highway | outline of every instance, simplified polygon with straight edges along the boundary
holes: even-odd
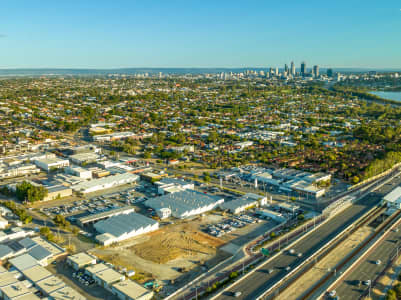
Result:
[[[399,232],[391,231],[387,237],[360,263],[347,275],[335,289],[340,299],[350,299],[354,300],[359,298],[362,292],[368,289],[368,286],[362,284],[358,285],[359,281],[363,282],[370,279],[372,283],[386,267],[386,264],[392,255],[396,252],[396,248],[400,247],[401,229]],[[380,265],[375,264],[378,260],[382,261]]]
[[[391,184],[386,184],[374,192],[370,193],[358,202],[345,210],[328,221],[306,237],[298,242],[291,248],[296,251],[293,255],[289,253],[285,252],[280,253],[277,257],[256,271],[245,279],[237,283],[230,289],[222,293],[217,299],[233,299],[234,292],[241,292],[241,295],[235,299],[255,299],[266,290],[286,275],[288,271],[284,269],[289,266],[292,269],[323,246],[328,241],[336,236],[345,228],[366,212],[373,206],[379,203],[382,197],[393,189],[397,185],[401,184],[401,179],[398,177],[392,180]],[[303,253],[302,257],[298,258],[295,253]],[[268,274],[269,270],[273,270],[272,274]]]

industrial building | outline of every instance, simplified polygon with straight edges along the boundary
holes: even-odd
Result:
[[[194,185],[193,182],[189,182],[182,180],[174,178],[164,178],[159,181],[155,182],[155,186],[156,185],[158,190],[158,194],[161,195],[168,193],[173,193],[178,191],[182,191],[188,189],[194,189]]]
[[[34,161],[35,165],[44,170],[47,172],[51,172],[49,171],[56,169],[60,169],[69,166],[69,160],[65,159],[62,159],[54,157],[55,158],[50,158],[38,159]]]
[[[166,212],[163,209],[167,208],[171,210],[171,216],[178,218],[185,218],[200,214],[214,209],[223,203],[224,199],[221,197],[209,195],[199,192],[192,190],[184,190],[176,193],[168,194],[148,200],[145,203],[146,206],[150,207],[156,211],[159,216],[168,217],[160,212]]]
[[[67,264],[68,264],[75,270],[83,269],[84,268],[90,265],[92,265],[96,264],[96,257],[93,256],[84,252],[81,252],[67,257]]]
[[[258,195],[252,193],[248,193],[243,196],[237,199],[230,201],[222,203],[220,206],[222,210],[227,210],[232,213],[234,214],[238,214],[252,207],[256,207],[264,205],[266,205],[266,197]]]
[[[70,159],[72,163],[79,165],[84,165],[90,163],[96,162],[98,160],[99,156],[98,154],[91,152],[88,152],[84,153],[79,153],[69,156],[69,160]]]
[[[91,179],[92,177],[92,171],[81,167],[75,166],[70,166],[65,169],[65,173],[73,175],[82,179]]]
[[[77,223],[82,227],[88,224],[93,223],[115,216],[122,214],[128,214],[132,212],[135,212],[135,208],[131,206],[124,206],[126,207],[117,208],[109,210],[108,211],[81,217],[77,219]]]
[[[275,221],[281,223],[286,221],[286,219],[282,214],[271,210],[265,209],[260,209],[256,211],[256,213],[262,216],[270,218]]]
[[[323,196],[327,190],[323,187],[319,187],[319,183],[329,181],[331,180],[331,174],[319,173],[312,174],[312,173],[297,170],[284,168],[273,171],[262,172],[252,175],[255,180],[256,187],[258,183],[262,183],[266,185],[271,185],[277,187],[281,190],[285,192],[295,192],[302,195],[316,199]]]
[[[94,228],[101,234],[95,237],[101,244],[105,245],[109,245],[113,243],[119,242],[136,236],[142,234],[156,230],[159,228],[158,222],[154,220],[137,213],[133,212],[127,214],[121,214],[99,222],[94,225]]]
[[[49,187],[47,188],[48,192],[47,196],[43,199],[43,201],[47,201],[56,199],[60,199],[60,198],[72,196],[72,189],[69,187],[68,187],[61,185],[57,185],[59,186],[55,186]]]
[[[150,291],[135,282],[131,280],[128,279],[123,281],[116,283],[112,285],[112,290],[113,294],[117,295],[118,298],[122,300],[149,300],[153,299],[153,291]]]
[[[120,174],[105,177],[88,181],[84,181],[71,187],[74,191],[79,192],[83,194],[94,192],[101,190],[110,188],[130,183],[136,182],[139,178],[139,176],[134,174],[128,173]]]

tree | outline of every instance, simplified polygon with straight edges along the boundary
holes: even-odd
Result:
[[[17,185],[16,187],[16,191],[15,193],[17,197],[21,202],[23,201],[34,202],[43,200],[46,197],[48,193],[47,189],[42,186],[35,186],[27,181],[23,181],[23,182]]]
[[[397,300],[397,295],[395,291],[391,289],[390,289],[387,291],[386,298],[384,299],[389,300]]]
[[[352,183],[357,184],[359,181],[359,177],[357,176],[353,176],[352,179]]]
[[[401,298],[401,283],[399,283],[394,286],[394,290],[397,296],[397,298]]]
[[[45,236],[49,234],[50,232],[50,228],[48,227],[42,227],[40,230],[40,234],[44,235]]]
[[[54,221],[58,226],[66,228],[70,226],[70,223],[66,220],[64,216],[60,215],[56,215],[54,219]]]

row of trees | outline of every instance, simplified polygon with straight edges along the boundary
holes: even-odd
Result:
[[[22,208],[18,208],[16,204],[14,202],[10,201],[7,201],[2,203],[5,207],[11,210],[14,214],[18,216],[21,221],[25,224],[32,222],[32,217],[29,215],[28,215],[26,210]]]

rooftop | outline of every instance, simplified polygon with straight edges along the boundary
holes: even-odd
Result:
[[[75,290],[72,288],[68,286],[53,292],[50,295],[52,299],[57,300],[86,300],[86,298],[80,294]]]
[[[182,215],[189,211],[210,205],[224,199],[223,198],[206,194],[192,190],[186,190],[182,191],[157,197],[146,201],[144,205],[151,207],[155,209],[166,208],[170,208],[172,212],[179,215]]]
[[[17,269],[21,271],[28,269],[38,264],[37,260],[32,257],[32,256],[28,254],[24,254],[17,257],[10,259],[9,262]]]
[[[399,186],[386,195],[385,195],[383,199],[388,202],[397,203],[401,202],[401,187]]]
[[[55,276],[51,276],[51,277],[46,278],[36,283],[36,284],[44,293],[49,294],[66,286],[66,284],[59,278]]]
[[[82,265],[89,264],[94,260],[96,259],[95,257],[84,252],[80,252],[82,253],[78,253],[70,256],[67,258],[78,265]]]
[[[22,271],[22,274],[28,279],[33,282],[38,282],[46,278],[53,276],[52,273],[43,267],[39,265],[37,265],[35,266],[30,268]]]
[[[134,212],[127,214],[121,214],[99,222],[95,226],[96,230],[102,233],[108,233],[116,237],[118,237],[124,234],[144,228],[148,226],[152,226],[158,222],[154,220]]]
[[[125,278],[125,276],[114,270],[110,268],[109,267],[108,269],[98,272],[94,275],[103,281],[110,284],[122,280],[120,279]]]
[[[133,299],[139,298],[146,294],[151,293],[153,293],[135,282],[131,280],[124,280],[126,281],[119,282],[113,285],[113,288],[123,294],[124,294],[130,298]]]

